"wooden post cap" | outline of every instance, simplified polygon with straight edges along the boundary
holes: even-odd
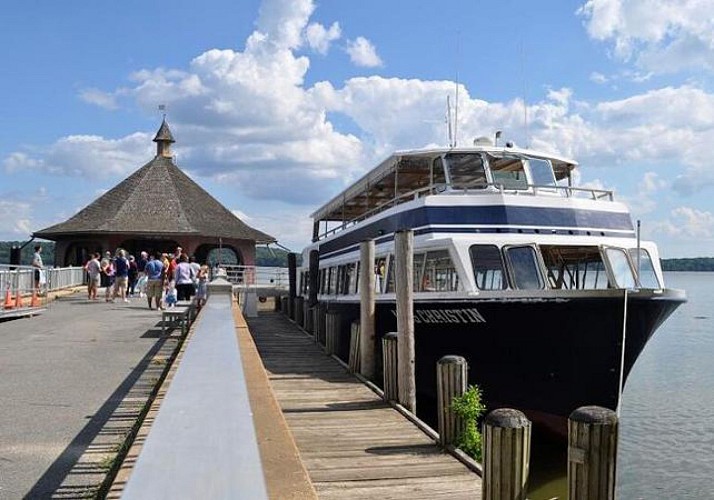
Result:
[[[530,422],[527,418],[521,411],[514,409],[503,408],[493,410],[486,416],[485,425],[493,427],[513,429],[523,428],[530,426]]]
[[[573,411],[569,416],[569,420],[587,424],[613,425],[617,423],[617,416],[616,412],[610,409],[598,406],[583,406]]]
[[[386,333],[383,338],[387,340],[394,341],[396,341],[398,337],[398,333],[396,332],[388,332],[390,333]]]
[[[461,356],[455,355],[446,355],[439,359],[437,363],[440,365],[447,364],[464,365],[468,364],[465,358]]]

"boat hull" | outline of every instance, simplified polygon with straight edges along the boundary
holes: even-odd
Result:
[[[416,377],[418,414],[428,422],[435,423],[436,363],[444,355],[459,355],[465,357],[469,365],[468,381],[481,387],[488,410],[505,407],[523,410],[535,423],[562,435],[566,432],[568,415],[579,406],[594,405],[617,409],[618,400],[623,334],[624,291],[601,296],[570,298],[518,298],[418,301],[414,303],[415,325]],[[647,342],[662,323],[685,299],[677,294],[639,292],[628,297],[624,371],[625,380]],[[376,330],[378,337],[398,329],[394,301],[380,301],[376,309]],[[340,313],[344,325],[359,318],[359,303],[332,302],[326,308]],[[340,343],[342,356],[347,353],[348,340],[343,333]]]

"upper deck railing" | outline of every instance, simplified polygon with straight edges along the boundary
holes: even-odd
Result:
[[[348,221],[345,221],[337,227],[325,231],[319,234],[317,239],[323,239],[371,217],[390,208],[409,201],[434,194],[462,195],[489,194],[499,193],[520,196],[559,195],[568,198],[584,198],[599,201],[614,201],[613,191],[590,188],[554,185],[540,185],[528,184],[520,189],[507,188],[501,183],[480,183],[468,188],[455,188],[446,184],[432,185],[401,194]]]

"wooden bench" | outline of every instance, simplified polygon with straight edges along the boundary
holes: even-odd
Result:
[[[162,312],[162,335],[166,334],[166,328],[169,323],[173,328],[178,324],[181,328],[181,334],[186,336],[190,323],[190,307],[174,307],[172,308],[164,309]]]

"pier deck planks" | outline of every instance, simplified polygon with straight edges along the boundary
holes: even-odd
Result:
[[[479,477],[450,455],[443,452],[431,439],[354,377],[348,374],[338,362],[324,354],[314,342],[283,316],[277,313],[261,313],[260,317],[247,320],[276,396],[298,447],[302,460],[321,499],[470,499],[480,499],[481,485]]]

